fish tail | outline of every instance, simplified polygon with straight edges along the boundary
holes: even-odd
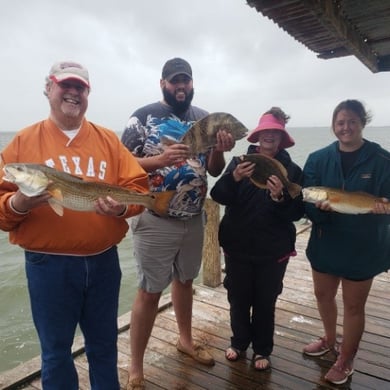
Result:
[[[297,197],[301,193],[302,187],[299,185],[295,183],[289,183],[287,190],[289,194],[293,199]]]
[[[162,216],[163,216],[167,215],[169,204],[172,198],[176,191],[164,191],[162,192],[158,192],[154,193],[155,198],[152,206],[151,209],[158,214]]]

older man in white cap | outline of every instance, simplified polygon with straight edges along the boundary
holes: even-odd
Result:
[[[52,195],[47,191],[37,196],[27,197],[14,185],[0,178],[0,229],[9,232],[11,243],[19,245],[25,250],[26,268],[33,320],[37,330],[42,352],[42,386],[44,390],[79,390],[78,379],[71,352],[76,327],[79,325],[85,339],[85,348],[89,363],[91,390],[120,390],[117,368],[117,322],[118,302],[121,273],[116,246],[125,236],[128,229],[127,218],[143,211],[143,207],[131,205],[127,207],[108,197],[99,199],[95,205],[95,212],[82,213],[67,209],[61,218],[49,207],[48,202]],[[20,131],[1,153],[2,164],[20,162],[44,164],[87,180],[113,184],[144,193],[148,191],[147,175],[135,159],[122,144],[114,132],[86,120],[90,82],[87,69],[75,62],[67,61],[54,64],[47,77],[44,93],[47,97],[50,105],[49,118],[36,123]]]

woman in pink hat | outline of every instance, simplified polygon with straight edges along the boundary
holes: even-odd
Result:
[[[301,194],[293,199],[289,194],[278,177],[273,175],[268,178],[265,189],[257,187],[250,179],[256,165],[235,156],[222,175],[211,190],[211,197],[220,204],[225,205],[225,212],[219,227],[219,242],[225,253],[226,276],[223,282],[228,294],[232,334],[231,343],[224,356],[230,361],[237,361],[252,343],[254,369],[262,371],[271,368],[270,357],[273,347],[275,305],[277,298],[283,287],[283,279],[290,256],[294,256],[296,234],[294,222],[303,217],[304,208]],[[289,181],[301,184],[303,177],[302,170],[292,160],[286,149],[294,145],[294,141],[286,131],[285,126],[289,118],[279,107],[273,107],[261,116],[258,125],[248,136],[248,141],[252,143],[248,148],[247,154],[259,153],[278,160],[287,170]]]

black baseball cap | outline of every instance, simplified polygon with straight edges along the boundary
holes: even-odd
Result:
[[[192,71],[191,67],[189,63],[183,59],[179,58],[175,58],[168,60],[163,67],[162,72],[162,79],[166,79],[167,81],[171,81],[176,75],[183,74],[187,76],[191,79],[192,79]]]

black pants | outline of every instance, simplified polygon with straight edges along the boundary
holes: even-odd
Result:
[[[261,264],[261,258],[251,259],[244,256],[231,256],[225,254],[226,276],[224,280],[224,285],[227,291],[228,300],[230,304],[230,311],[231,327],[233,334],[231,338],[231,345],[236,348],[243,351],[247,349],[252,342],[253,353],[268,356],[272,353],[273,347],[274,326],[275,320],[275,306],[278,295],[282,292],[283,286],[283,279],[288,262],[288,260],[281,262],[267,260]]]

